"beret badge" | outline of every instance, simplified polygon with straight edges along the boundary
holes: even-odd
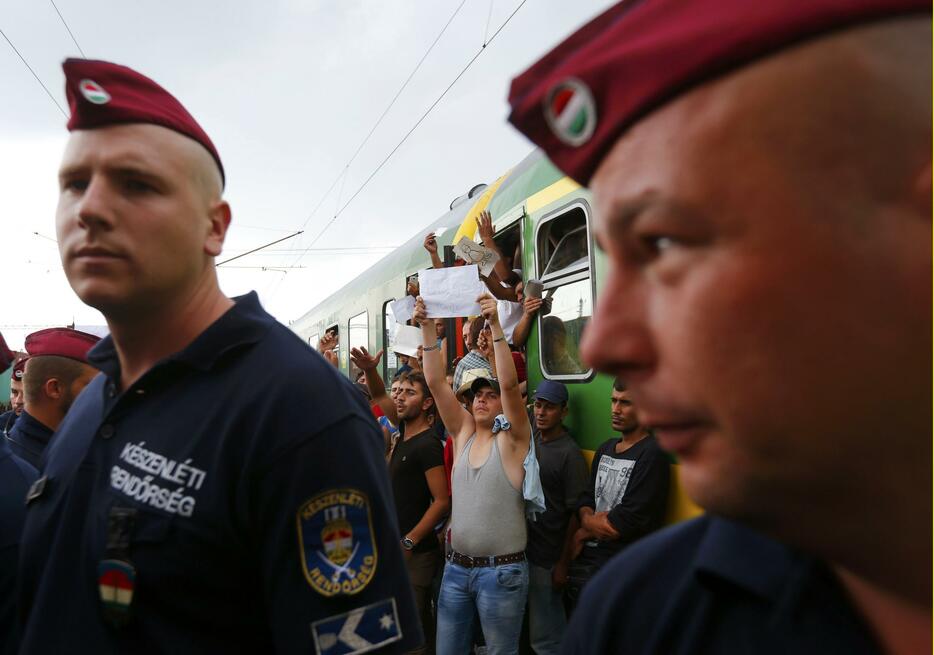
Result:
[[[101,105],[108,103],[112,98],[107,91],[95,81],[88,79],[82,79],[79,84],[80,91],[85,99],[94,104]]]
[[[565,144],[576,147],[585,144],[593,136],[597,122],[596,104],[588,85],[575,78],[569,78],[554,86],[545,98],[544,111],[546,122],[557,137]]]

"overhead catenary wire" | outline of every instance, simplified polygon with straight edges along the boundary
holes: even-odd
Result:
[[[488,45],[492,43],[499,34],[528,0],[522,0],[505,20],[473,56],[442,92],[408,131],[357,189],[328,223],[324,226],[310,243],[309,247],[313,246],[371,181],[420,125],[480,56]]]
[[[253,249],[220,262],[214,265],[217,267],[240,258],[264,249],[270,246],[302,234],[301,230],[282,238],[276,240]]]
[[[0,34],[9,45],[36,80],[51,100],[66,119],[68,118],[68,115],[56,99],[29,64],[25,58],[15,46],[2,29],[0,29]]]
[[[81,53],[82,57],[87,58],[87,57],[69,26],[65,19],[59,10],[54,1],[55,0],[50,0],[51,5],[52,5],[59,17],[63,25],[80,53]]]

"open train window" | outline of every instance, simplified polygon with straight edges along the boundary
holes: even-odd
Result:
[[[494,235],[494,240],[507,266],[511,270],[519,270],[521,278],[522,263],[520,243],[520,226],[521,222],[517,222]]]
[[[347,352],[354,348],[368,348],[368,313],[365,311],[350,318],[348,324]],[[350,379],[355,382],[361,371],[357,367],[350,362],[349,367]]]
[[[390,299],[385,302],[383,306],[383,318],[384,316],[382,347],[384,352],[383,359],[383,381],[388,384],[394,377],[398,368],[398,361],[393,349],[394,345],[394,339],[397,328],[397,323],[390,306],[395,299]]]
[[[580,361],[579,347],[583,332],[592,315],[593,293],[588,216],[589,209],[585,203],[577,202],[539,223],[536,235],[536,267],[543,284],[543,307],[539,314],[539,356],[542,373],[547,378],[570,382],[588,380],[594,372]]]

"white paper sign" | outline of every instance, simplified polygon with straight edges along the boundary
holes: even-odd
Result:
[[[396,300],[389,304],[390,310],[398,323],[403,323],[412,318],[416,301],[414,296],[407,295],[402,298]]]
[[[464,236],[460,240],[453,248],[455,254],[462,259],[469,265],[474,264],[478,266],[481,274],[485,277],[489,276],[493,269],[495,264],[500,258],[498,253],[486,247],[471,240]]]
[[[418,351],[418,347],[422,345],[422,335],[420,329],[412,326],[404,325],[399,325],[393,342],[393,349],[396,353],[409,356],[417,356]]]
[[[420,294],[426,305],[427,316],[431,318],[448,318],[475,315],[480,314],[480,306],[475,300],[486,291],[486,286],[478,279],[478,267],[474,265],[462,266],[419,271]]]

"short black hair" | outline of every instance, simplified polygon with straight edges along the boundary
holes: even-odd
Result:
[[[623,392],[627,391],[627,386],[624,380],[619,377],[615,377],[613,385],[613,390],[619,392]]]

